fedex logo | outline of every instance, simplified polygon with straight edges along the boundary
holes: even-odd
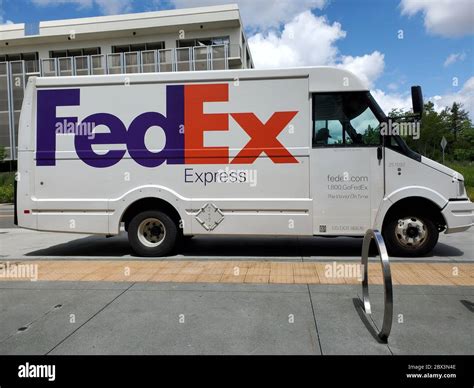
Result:
[[[204,114],[203,109],[204,102],[228,102],[228,84],[195,84],[191,85],[170,85],[166,87],[166,115],[156,112],[145,112],[134,118],[128,127],[115,115],[108,113],[96,113],[84,118],[80,124],[77,117],[57,117],[56,108],[63,106],[80,106],[80,89],[55,89],[39,90],[37,97],[37,136],[36,165],[41,166],[54,166],[56,162],[56,129],[58,123],[86,126],[91,124],[96,126],[103,125],[109,129],[108,133],[95,133],[92,137],[87,134],[76,133],[74,137],[75,149],[79,158],[92,167],[103,168],[115,165],[122,159],[127,151],[132,159],[144,167],[157,167],[164,163],[171,164],[252,164],[261,154],[265,154],[275,163],[298,163],[291,153],[281,144],[277,137],[295,116],[298,111],[275,112],[266,122],[262,122],[254,113],[232,113]],[[229,116],[238,123],[251,139],[231,161],[229,157],[228,147],[204,147],[204,132],[209,131],[229,131]],[[164,148],[158,152],[151,152],[145,145],[145,134],[151,126],[158,126],[164,131],[166,139]],[[97,154],[93,149],[94,144],[123,145],[123,150],[109,150],[105,153]]]

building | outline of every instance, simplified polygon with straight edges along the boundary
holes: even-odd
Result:
[[[8,159],[16,159],[16,144],[19,117],[25,85],[30,76],[70,76],[146,72],[190,71],[254,68],[237,5],[227,5],[88,18],[41,22],[34,25],[16,24],[0,25],[0,147],[5,147]]]

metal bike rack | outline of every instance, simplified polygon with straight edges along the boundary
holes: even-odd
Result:
[[[363,267],[364,273],[362,281],[363,302],[365,313],[369,315],[372,313],[369,297],[368,276],[368,258],[370,245],[372,240],[375,241],[380,258],[383,273],[384,295],[384,311],[382,328],[378,334],[378,337],[385,342],[387,341],[391,331],[393,315],[393,290],[391,273],[389,259],[385,243],[381,234],[378,230],[368,229],[364,237],[362,251],[361,264]]]

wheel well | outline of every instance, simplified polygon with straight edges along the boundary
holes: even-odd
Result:
[[[424,215],[430,217],[435,223],[439,231],[445,230],[446,226],[446,222],[444,218],[441,213],[441,209],[433,202],[425,198],[419,197],[409,197],[398,201],[390,207],[386,214],[384,218],[383,229],[390,218],[395,214],[407,211],[413,211],[417,214]]]
[[[137,214],[143,211],[150,210],[159,210],[167,214],[176,224],[179,228],[181,217],[176,209],[168,202],[162,199],[150,197],[151,198],[145,198],[138,200],[133,203],[127,208],[122,216],[121,220],[125,225],[125,229],[128,230],[128,226],[133,217]]]

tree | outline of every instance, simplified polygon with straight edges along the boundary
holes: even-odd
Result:
[[[4,146],[0,146],[0,162],[1,162],[5,159],[7,155],[6,150]]]
[[[451,131],[453,132],[455,141],[457,140],[458,134],[465,126],[467,121],[469,121],[469,117],[468,112],[462,109],[462,104],[455,103],[454,101],[450,109],[449,122]]]
[[[472,161],[474,158],[474,128],[467,111],[463,109],[462,104],[454,102],[451,107],[447,107],[438,113],[434,108],[434,104],[429,101],[424,106],[424,111],[421,121],[421,132],[419,140],[405,136],[404,138],[409,147],[421,154],[433,159],[438,160],[442,160],[442,151],[440,145],[442,138],[445,137],[448,142],[446,149],[446,157],[462,161]],[[389,117],[398,122],[403,122],[412,120],[410,117],[411,112],[398,109],[394,109],[389,113]]]
[[[364,145],[365,144],[378,144],[380,134],[378,130],[371,127],[371,125],[369,124],[366,132],[362,135]]]

